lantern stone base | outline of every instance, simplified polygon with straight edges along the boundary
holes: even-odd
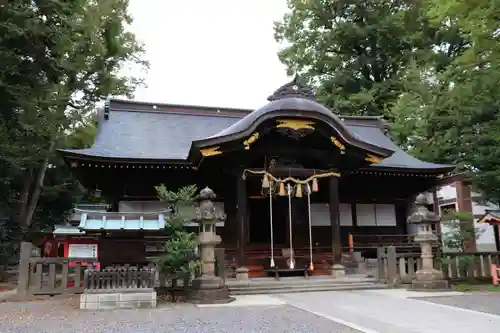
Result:
[[[248,273],[249,271],[250,270],[246,267],[238,267],[236,270],[236,280],[240,281],[244,281],[249,279]]]
[[[190,302],[198,304],[219,304],[232,302],[234,299],[229,296],[229,290],[220,277],[213,276],[209,276],[205,277],[202,276],[194,279],[192,283],[192,289],[189,294],[188,299]]]
[[[448,281],[443,279],[443,275],[440,271],[433,269],[429,269],[427,270],[421,270],[417,271],[415,275],[415,279],[412,281],[412,285],[411,289],[416,290],[439,290],[448,289],[449,287]]]
[[[336,279],[340,279],[345,277],[345,268],[343,265],[339,264],[333,264],[335,265],[331,266],[330,272],[330,276],[331,276]]]

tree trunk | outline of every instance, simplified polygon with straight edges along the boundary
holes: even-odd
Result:
[[[21,222],[21,226],[26,229],[31,225],[34,213],[36,209],[41,192],[43,187],[46,171],[48,167],[50,157],[55,148],[56,142],[54,138],[50,145],[49,149],[45,158],[44,159],[36,177],[35,185],[25,214]]]
[[[29,201],[29,195],[32,182],[32,170],[29,170],[26,176],[25,176],[23,188],[22,192],[21,192],[19,209],[18,216],[20,223],[25,220],[28,205]]]

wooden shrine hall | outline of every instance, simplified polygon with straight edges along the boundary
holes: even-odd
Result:
[[[382,120],[378,117],[342,116],[317,102],[312,89],[294,80],[275,91],[262,108],[252,110],[146,103],[109,99],[100,115],[98,134],[94,145],[87,149],[59,151],[85,188],[99,190],[115,214],[141,214],[164,210],[163,204],[157,201],[155,186],[165,184],[170,190],[195,183],[199,188],[210,187],[217,195],[217,207],[225,212],[227,219],[216,228],[222,239],[221,247],[225,248],[227,265],[256,269],[276,265],[299,266],[319,270],[341,262],[343,252],[349,247],[370,256],[381,242],[407,244],[410,231],[406,221],[416,195],[434,187],[438,181],[453,171],[455,166],[435,164],[419,160],[403,151],[392,141]],[[137,251],[142,257],[154,255],[147,250],[152,242],[164,233],[160,224],[155,230],[112,230],[94,238],[97,244],[105,237],[107,242],[129,241],[135,244],[126,251]]]

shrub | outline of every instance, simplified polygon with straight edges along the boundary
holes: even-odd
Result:
[[[167,203],[170,210],[167,219],[167,228],[169,232],[169,239],[165,245],[165,252],[156,260],[156,264],[161,273],[168,277],[187,275],[193,276],[199,269],[201,265],[197,255],[197,235],[186,230],[185,224],[193,220],[195,216],[194,211],[194,202],[197,189],[196,185],[190,185],[183,187],[176,192],[168,190],[163,184],[155,187],[158,194],[159,199]]]

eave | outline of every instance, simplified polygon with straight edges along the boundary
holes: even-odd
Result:
[[[339,137],[338,141],[341,146],[346,145],[360,149],[371,155],[378,160],[386,158],[392,155],[395,151],[382,147],[360,140],[354,136],[342,122],[340,119],[336,119],[333,114],[327,116],[318,112],[303,112],[295,110],[272,110],[266,112],[245,124],[243,129],[226,135],[224,130],[222,133],[205,139],[193,141],[187,158],[195,165],[199,164],[203,155],[201,151],[210,149],[214,150],[214,155],[221,154],[216,150],[222,145],[245,140],[251,140],[259,126],[265,122],[273,119],[284,118],[309,120],[317,122],[318,121],[329,125],[335,133],[334,137]],[[245,122],[245,117],[235,125],[241,122]],[[336,148],[332,144],[332,149]]]
[[[481,223],[496,224],[500,224],[500,210],[486,210],[485,214],[481,217],[478,219],[477,223]]]
[[[94,156],[70,151],[62,149],[57,149],[58,153],[60,153],[67,164],[72,168],[71,163],[76,162],[80,165],[97,164],[106,164],[118,166],[127,164],[134,165],[150,165],[154,166],[171,165],[175,165],[189,167],[193,165],[187,160],[183,159],[159,159],[137,158],[124,158],[112,157]]]

